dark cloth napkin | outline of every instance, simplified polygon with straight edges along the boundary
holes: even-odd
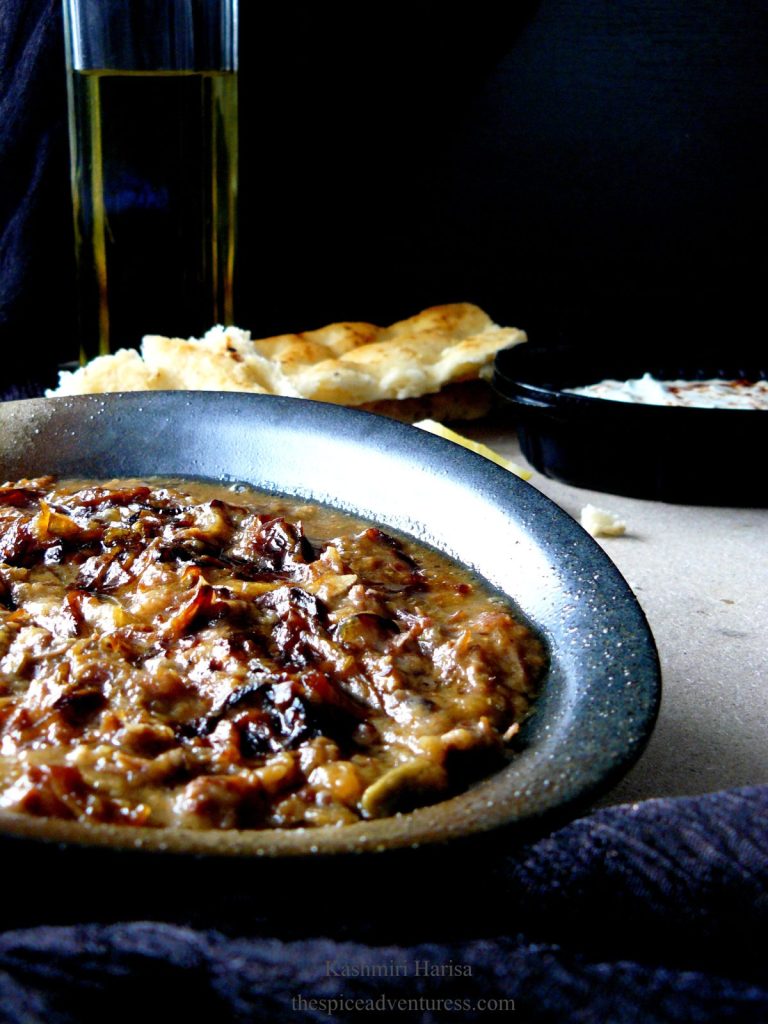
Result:
[[[0,0],[0,215],[0,386],[6,386],[33,374],[45,380],[46,387],[55,384],[57,362],[76,357],[74,294],[74,245],[68,169],[67,107],[61,3],[57,0]]]
[[[235,1021],[478,1020],[617,1022],[768,1021],[768,979],[764,962],[768,932],[768,787],[752,787],[692,798],[662,799],[604,809],[522,844],[509,832],[454,850],[405,851],[392,862],[377,854],[338,864],[294,862],[274,876],[263,862],[220,868],[199,861],[188,875],[174,867],[161,885],[186,889],[179,904],[188,908],[153,916],[145,898],[130,896],[145,919],[118,916],[130,908],[109,903],[124,883],[116,861],[90,880],[99,892],[99,909],[83,921],[20,927],[0,935],[0,1020],[11,1022],[88,1022],[114,1019]],[[212,897],[204,911],[194,911],[200,892]],[[156,867],[144,863],[147,892]],[[66,887],[69,870],[63,867],[61,885]]]

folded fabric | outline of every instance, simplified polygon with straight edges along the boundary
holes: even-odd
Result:
[[[391,874],[385,860],[358,858],[354,865],[327,863],[316,877],[299,862],[286,867],[279,894],[260,891],[260,865],[252,865],[253,885],[213,904],[205,915],[167,915],[165,920],[110,920],[107,906],[97,921],[28,927],[0,934],[0,1019],[10,1022],[86,1022],[106,1019],[252,1021],[358,1020],[367,1013],[380,1020],[493,1020],[590,1022],[745,1021],[763,1024],[768,1018],[768,982],[764,965],[768,917],[768,787],[753,787],[692,798],[666,799],[604,809],[523,846],[515,845],[513,832],[460,851],[405,851]],[[195,867],[200,887],[212,883],[202,862]],[[232,912],[251,896],[250,916]],[[319,877],[326,883],[307,894],[307,886]],[[215,877],[219,892],[227,892],[227,880]]]

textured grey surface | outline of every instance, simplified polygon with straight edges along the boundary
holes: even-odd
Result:
[[[705,507],[667,504],[590,491],[561,484],[534,472],[531,482],[576,519],[587,502],[612,511],[627,522],[626,536],[598,540],[631,586],[647,616],[658,646],[663,674],[662,706],[654,735],[639,762],[602,803],[632,801],[657,796],[693,794],[768,781],[768,509]],[[527,467],[513,432],[498,425],[467,425],[463,431]],[[728,465],[713,465],[712,473],[728,474]]]

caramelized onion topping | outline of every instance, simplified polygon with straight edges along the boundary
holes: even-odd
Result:
[[[506,604],[458,566],[436,552],[329,509],[238,488],[179,481],[62,482],[45,478],[10,482],[0,488],[0,807],[14,813],[134,826],[218,829],[343,825],[440,800],[511,756],[509,743],[531,708],[544,666],[542,645]]]

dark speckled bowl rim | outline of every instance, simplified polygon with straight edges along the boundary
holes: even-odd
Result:
[[[504,592],[543,636],[551,652],[550,672],[535,712],[522,731],[522,748],[508,766],[457,797],[403,815],[346,826],[314,829],[198,832],[84,824],[0,813],[0,834],[62,843],[181,854],[278,857],[390,850],[476,836],[502,826],[528,826],[551,815],[568,817],[608,788],[635,762],[650,736],[658,711],[661,687],[658,655],[647,621],[628,585],[602,549],[575,521],[532,486],[476,454],[443,439],[383,417],[307,400],[215,392],[137,392],[11,402],[0,406],[0,476],[7,479],[52,473],[61,477],[182,476],[246,482],[269,490],[321,501],[374,520],[448,551]]]

